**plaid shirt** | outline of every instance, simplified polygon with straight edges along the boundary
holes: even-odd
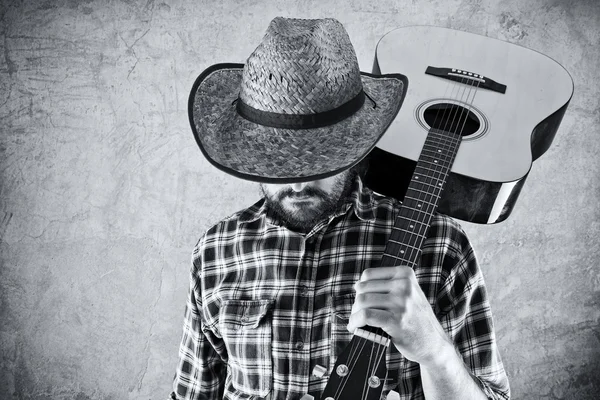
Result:
[[[378,266],[400,206],[399,201],[374,194],[357,179],[348,201],[332,217],[319,223],[307,235],[293,232],[280,225],[269,215],[263,200],[227,218],[208,230],[194,249],[190,287],[179,354],[179,362],[173,386],[172,399],[249,399],[296,400],[306,393],[317,395],[323,390],[337,357],[352,337],[346,328],[355,296],[353,286],[365,268]],[[460,226],[447,216],[435,215],[424,243],[420,264],[415,268],[416,277],[446,333],[452,338],[466,365],[490,399],[509,399],[509,385],[497,348],[490,308],[482,275],[471,246]],[[392,388],[400,393],[400,399],[423,399],[419,365],[404,358],[391,344],[387,356],[388,376],[395,379],[385,382],[384,395]],[[319,378],[311,373],[316,365],[327,367],[327,374]]]

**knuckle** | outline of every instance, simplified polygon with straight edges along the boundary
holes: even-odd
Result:
[[[364,287],[364,284],[362,282],[358,281],[354,284],[354,288],[357,293],[361,292]]]
[[[369,269],[366,269],[362,272],[360,281],[365,281],[370,279],[372,275],[371,269],[367,268]]]

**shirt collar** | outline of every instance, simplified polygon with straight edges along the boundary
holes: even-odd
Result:
[[[351,194],[347,198],[345,202],[341,205],[335,213],[335,215],[341,215],[347,213],[350,208],[352,208],[356,216],[363,221],[371,221],[375,219],[375,202],[373,196],[373,192],[364,185],[359,177],[356,177]],[[239,216],[239,221],[245,223],[253,222],[262,217],[269,219],[267,211],[265,199],[263,198],[258,202],[241,212]]]

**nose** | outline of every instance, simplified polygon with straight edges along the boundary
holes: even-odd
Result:
[[[292,189],[296,192],[300,192],[307,184],[306,182],[303,182],[299,183],[294,183],[291,185]]]

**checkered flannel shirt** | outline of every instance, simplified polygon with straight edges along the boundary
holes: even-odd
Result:
[[[269,215],[263,200],[227,218],[208,230],[194,249],[190,288],[186,308],[178,366],[171,395],[172,399],[250,399],[295,400],[307,393],[318,395],[324,388],[337,356],[353,336],[345,329],[355,297],[353,286],[365,268],[378,266],[401,204],[396,200],[373,193],[357,179],[348,201],[330,218],[321,222],[307,235],[288,230]],[[490,399],[509,399],[509,384],[497,348],[490,308],[482,275],[471,246],[460,226],[447,216],[435,215],[432,221],[415,274],[439,321],[461,355],[465,364]],[[388,376],[383,394],[393,389],[400,393],[400,399],[423,399],[419,365],[406,359],[391,344],[387,354]],[[317,364],[329,370],[323,378],[311,373]]]

